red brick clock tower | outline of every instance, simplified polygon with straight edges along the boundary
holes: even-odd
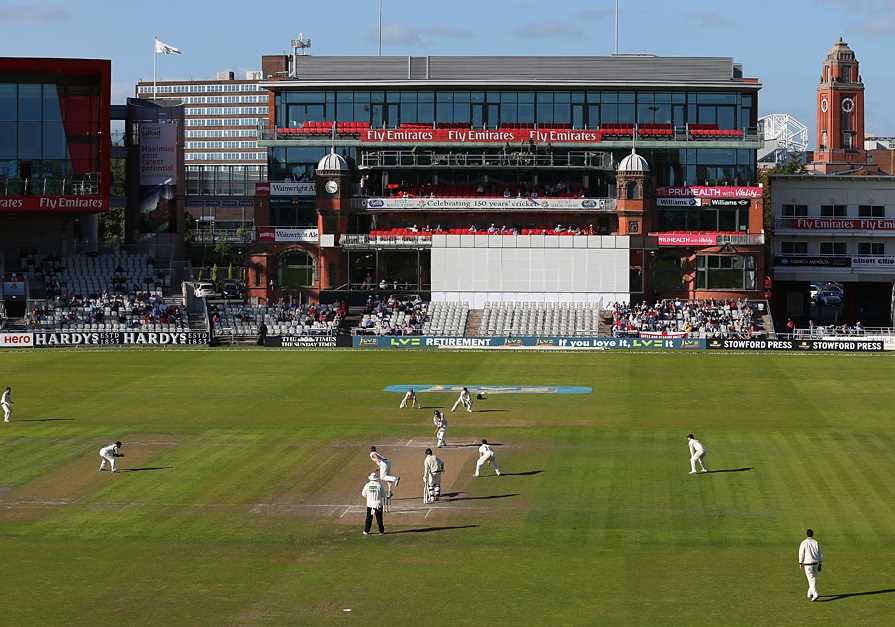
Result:
[[[816,149],[814,155],[814,169],[822,173],[834,173],[866,164],[866,155],[864,149],[864,86],[855,54],[841,37],[825,57],[817,93],[817,128]]]

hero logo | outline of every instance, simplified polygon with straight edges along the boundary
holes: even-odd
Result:
[[[19,334],[11,333],[0,333],[0,347],[16,348],[33,346],[33,335],[30,333],[23,333]]]

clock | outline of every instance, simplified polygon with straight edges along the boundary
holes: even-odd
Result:
[[[850,98],[844,98],[841,103],[841,107],[844,112],[849,113],[853,111],[855,107],[854,99]]]
[[[324,187],[327,193],[331,194],[335,194],[338,192],[339,188],[338,182],[334,180],[329,180],[325,183]]]
[[[822,112],[826,113],[828,110],[828,101],[826,97],[823,97],[821,101],[821,108]]]

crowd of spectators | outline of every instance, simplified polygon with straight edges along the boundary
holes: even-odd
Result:
[[[727,338],[750,338],[764,333],[760,318],[755,315],[753,308],[747,300],[716,300],[694,301],[668,299],[653,304],[643,303],[634,305],[627,303],[615,303],[611,306],[612,318],[612,332],[615,337],[638,336],[642,333],[686,336],[693,338],[722,339]]]
[[[348,312],[347,303],[342,301],[332,304],[306,304],[282,300],[278,303],[265,305],[225,304],[209,304],[209,315],[216,333],[257,334],[263,323],[269,334],[276,335],[291,335],[336,333]]]
[[[138,330],[160,326],[166,328],[188,328],[187,316],[180,306],[165,304],[158,295],[147,292],[138,292],[130,295],[105,293],[95,296],[57,296],[47,301],[45,305],[33,306],[27,316],[27,323],[32,329],[74,328],[90,325],[102,325],[113,330],[128,329]]]
[[[359,325],[355,330],[355,334],[362,335],[420,335],[428,318],[429,303],[422,300],[419,295],[404,297],[393,295],[383,297],[371,295],[367,300],[363,317]]]
[[[555,184],[538,185],[489,183],[451,185],[447,184],[432,184],[412,185],[391,183],[386,186],[385,193],[386,197],[407,198],[426,198],[436,197],[447,198],[451,197],[530,198],[552,197],[557,198],[584,198],[586,190],[581,186],[559,182]]]

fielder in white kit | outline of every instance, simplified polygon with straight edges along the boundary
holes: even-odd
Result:
[[[815,601],[819,596],[817,591],[816,582],[817,574],[822,570],[823,553],[820,545],[813,537],[814,533],[812,529],[807,529],[806,534],[807,538],[800,543],[798,552],[799,568],[803,569],[808,582],[808,586],[807,597],[809,601]]]
[[[699,440],[698,441],[692,433],[687,435],[691,469],[690,474],[696,474],[696,464],[698,462],[702,472],[707,472],[708,469],[704,462],[704,460],[706,453],[706,449]]]
[[[5,423],[9,423],[11,419],[13,402],[11,398],[11,387],[6,387],[0,399],[0,407],[2,407]]]
[[[435,410],[433,417],[433,424],[435,429],[436,447],[439,448],[446,446],[446,432],[448,424],[448,421],[440,410]]]
[[[501,475],[501,471],[496,461],[496,456],[492,448],[488,445],[487,440],[483,439],[479,451],[480,456],[476,463],[476,468],[474,477],[479,477],[481,468],[485,463],[490,463],[498,477]]]
[[[371,446],[370,451],[370,457],[374,464],[378,470],[380,480],[397,487],[401,477],[390,475],[391,466],[390,460],[377,451],[375,446]]]
[[[116,457],[123,457],[120,451],[122,444],[119,440],[109,445],[100,449],[99,454],[102,460],[98,471],[103,471],[107,462],[109,463],[111,472],[117,472]]]
[[[415,391],[411,387],[406,393],[400,404],[399,409],[402,409],[409,405],[412,408],[418,409],[421,407],[417,398]]]
[[[430,448],[426,448],[425,454],[423,473],[424,493],[424,502],[427,503],[439,500],[441,488],[441,478],[444,471],[444,465],[443,461],[435,456]]]
[[[457,399],[452,407],[451,412],[454,412],[458,406],[463,405],[467,412],[472,413],[472,399],[469,391],[467,387],[463,387]]]

